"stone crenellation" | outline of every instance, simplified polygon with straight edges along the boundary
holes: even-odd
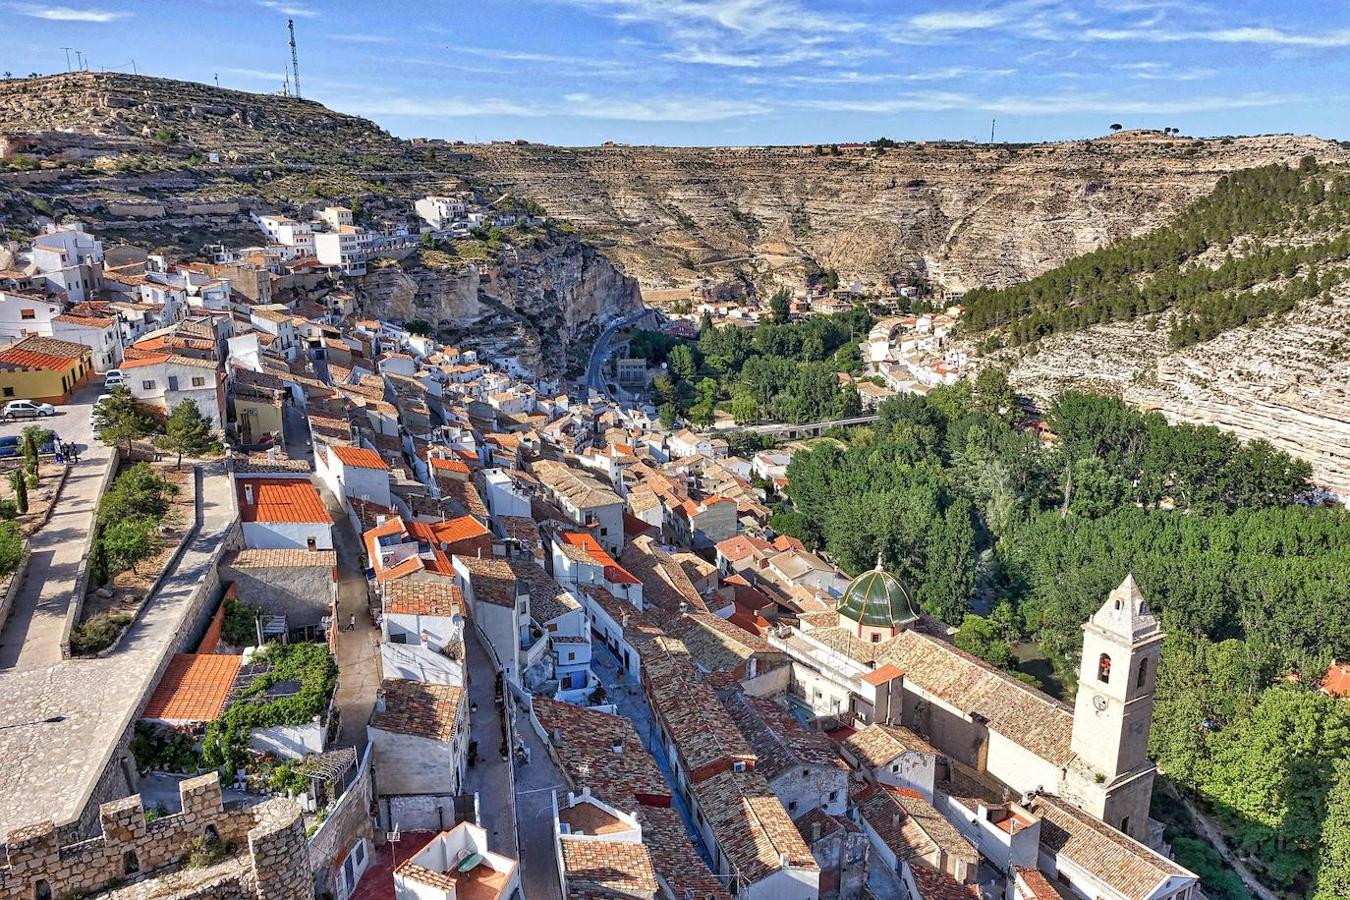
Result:
[[[293,801],[278,798],[251,808],[231,808],[224,805],[218,774],[210,773],[180,783],[181,811],[148,821],[139,794],[102,804],[99,811],[100,835],[77,843],[63,844],[52,821],[36,823],[13,830],[5,841],[5,864],[0,867],[0,900],[31,900],[36,897],[64,898],[116,890],[118,897],[255,897],[261,900],[308,900],[314,894],[300,809]],[[220,842],[247,849],[247,855],[219,862],[201,877],[181,865],[195,845],[201,847]]]

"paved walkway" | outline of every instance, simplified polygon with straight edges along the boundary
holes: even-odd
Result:
[[[337,498],[316,480],[316,484],[334,521],[333,537],[338,559],[338,632],[336,653],[339,670],[339,682],[336,700],[340,718],[338,745],[356,747],[360,752],[367,744],[367,726],[380,685],[379,630],[372,622],[367,582],[360,566],[361,542],[349,518]],[[347,630],[353,614],[355,618],[354,628]]]
[[[516,820],[508,764],[501,757],[502,729],[501,711],[495,701],[496,673],[489,655],[479,639],[476,629],[470,626],[465,640],[469,683],[471,741],[477,742],[477,762],[466,771],[465,793],[477,793],[481,824],[487,831],[489,849],[517,858]]]
[[[206,466],[199,500],[203,524],[187,545],[174,571],[167,576],[115,651],[104,659],[72,659],[36,669],[0,671],[0,736],[0,833],[43,819],[63,823],[75,820],[86,805],[107,764],[154,683],[166,656],[178,650],[177,642],[196,589],[215,565],[217,554],[236,518],[232,486],[222,461]]]
[[[529,751],[529,762],[515,768],[516,792],[515,801],[521,856],[523,892],[531,900],[563,900],[553,842],[553,795],[556,790],[566,790],[562,773],[558,770],[543,741],[525,718],[528,714],[520,703],[516,704],[517,731]]]
[[[78,568],[98,500],[98,493],[112,450],[91,436],[89,407],[102,386],[85,385],[76,395],[74,404],[61,408],[61,415],[40,421],[41,426],[55,429],[63,440],[72,440],[81,446],[80,463],[71,469],[48,523],[30,538],[30,567],[0,636],[0,670],[41,668],[61,661],[60,642]],[[31,422],[5,424],[0,433],[16,433]]]

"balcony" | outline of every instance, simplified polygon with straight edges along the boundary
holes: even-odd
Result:
[[[520,649],[524,656],[522,663],[522,668],[527,669],[531,667],[548,652],[549,646],[548,635],[533,625],[525,632],[521,634]]]

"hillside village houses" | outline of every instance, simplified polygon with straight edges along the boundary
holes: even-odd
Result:
[[[229,522],[209,577],[200,580],[204,613],[153,661],[147,705],[130,696],[126,716],[197,733],[228,712],[257,659],[222,641],[227,613],[250,621],[257,641],[284,646],[314,641],[337,654],[339,701],[307,724],[248,732],[251,759],[274,754],[305,774],[294,803],[313,884],[294,895],[515,897],[542,879],[568,896],[803,899],[848,897],[1183,900],[1200,897],[1196,876],[1170,861],[1148,808],[1154,769],[1146,753],[1161,628],[1131,577],[1085,622],[1079,695],[1070,707],[955,648],[949,627],[916,611],[905,584],[880,568],[851,577],[794,538],[772,532],[764,483],[785,486],[793,444],[738,458],[723,439],[687,430],[656,431],[651,412],[624,406],[593,390],[526,377],[492,355],[409,333],[398,324],[357,318],[345,278],[422,227],[438,231],[494,215],[467,194],[426,196],[401,235],[365,230],[346,207],[326,207],[312,220],[258,215],[263,247],[213,251],[209,266],[149,257],[105,271],[101,242],[78,226],[18,248],[0,280],[0,329],[34,323],[0,354],[0,388],[30,369],[51,372],[50,397],[71,397],[96,369],[119,366],[135,400],[166,414],[190,398],[228,440],[228,459],[203,480],[222,479]],[[899,391],[942,383],[959,363],[943,356],[950,315],[883,319],[863,347],[873,371]],[[56,823],[66,836],[115,841],[111,810],[89,800]],[[90,749],[119,772],[120,736]],[[378,890],[363,872],[382,859],[393,869]],[[10,817],[0,832],[33,825]]]

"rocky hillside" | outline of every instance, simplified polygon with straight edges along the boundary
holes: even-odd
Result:
[[[368,120],[335,112],[308,100],[220,89],[200,84],[111,73],[78,73],[0,82],[0,223],[25,234],[49,216],[75,215],[107,240],[136,244],[190,257],[208,243],[247,244],[261,239],[250,213],[280,212],[304,216],[335,201],[359,208],[362,222],[374,226],[399,223],[410,217],[413,200],[428,193],[473,188],[455,168],[458,154],[397,139]],[[602,317],[631,311],[640,301],[636,286],[605,257],[563,229],[549,228],[523,246],[466,260],[424,263],[420,255],[376,270],[352,285],[365,313],[378,318],[422,318],[451,330],[475,322],[482,326],[464,338],[491,337],[499,331],[533,363],[562,364],[567,342],[593,332]],[[483,304],[495,304],[494,320],[483,315]],[[487,327],[498,318],[502,329]]]
[[[415,253],[401,262],[387,261],[360,278],[350,279],[361,315],[375,319],[424,320],[449,333],[462,345],[501,356],[514,356],[531,371],[575,372],[602,318],[629,314],[641,308],[641,296],[636,280],[623,274],[605,257],[577,238],[554,230],[547,235],[474,266],[438,262],[439,253]]]
[[[464,170],[483,181],[533,199],[607,244],[609,251],[647,286],[667,287],[689,283],[701,275],[742,271],[757,279],[795,281],[812,268],[835,268],[842,277],[879,285],[904,272],[925,272],[938,285],[955,290],[1010,284],[1044,272],[1072,256],[1166,221],[1188,202],[1209,191],[1222,173],[1272,162],[1293,162],[1310,153],[1325,161],[1350,159],[1350,150],[1336,143],[1308,137],[1278,136],[1199,141],[1161,134],[1124,132],[1101,140],[1034,145],[905,144],[889,149],[842,147],[838,156],[809,147],[715,148],[600,147],[575,149],[509,144],[465,146]]]

